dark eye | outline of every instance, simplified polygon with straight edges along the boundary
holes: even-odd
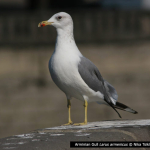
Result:
[[[58,17],[59,21],[62,17],[60,16]]]

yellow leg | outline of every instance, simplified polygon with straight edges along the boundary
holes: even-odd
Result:
[[[68,118],[68,123],[66,124],[62,124],[65,125],[72,125],[73,123],[71,120],[71,113],[70,112],[71,108],[71,104],[70,100],[67,99],[68,114],[69,115]]]
[[[88,103],[85,99],[84,105],[85,111],[85,121],[82,123],[76,123],[72,125],[86,125],[87,123],[87,111]]]

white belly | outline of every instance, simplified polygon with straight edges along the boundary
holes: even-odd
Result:
[[[78,71],[78,64],[80,61],[80,57],[78,56],[77,55],[75,59],[75,56],[72,57],[68,55],[68,56],[61,54],[63,55],[59,55],[53,54],[49,62],[49,67],[51,76],[56,85],[64,92],[67,96],[74,97],[80,100],[85,100],[85,99],[89,101],[100,101],[100,98],[103,99],[103,95],[99,92],[94,92],[96,91],[91,90],[81,77]],[[61,59],[58,57],[61,56]]]

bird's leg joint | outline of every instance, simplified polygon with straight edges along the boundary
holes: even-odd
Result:
[[[67,100],[67,108],[70,108],[71,107],[71,103],[70,100]]]
[[[83,106],[86,107],[88,106],[88,103],[85,99],[84,104]]]

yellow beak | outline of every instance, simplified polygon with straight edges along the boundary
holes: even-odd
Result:
[[[47,25],[51,25],[53,22],[43,21],[39,23],[38,26],[39,27],[43,27]]]

